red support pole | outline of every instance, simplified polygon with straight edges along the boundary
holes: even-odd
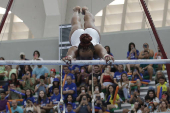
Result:
[[[149,22],[154,35],[160,49],[164,59],[168,59],[163,47],[158,34],[154,24],[151,16],[146,4],[144,0],[140,0],[140,1],[142,5],[146,15]],[[166,66],[169,82],[170,80],[170,64],[166,64]]]
[[[13,2],[13,0],[9,0],[8,5],[7,4],[5,15],[4,13],[3,17],[1,21],[0,28],[0,35],[3,28],[4,24],[8,15],[8,11],[9,12]]]

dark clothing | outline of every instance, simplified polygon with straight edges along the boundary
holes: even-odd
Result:
[[[101,73],[97,74],[93,73],[93,77],[94,75],[98,80],[99,83],[100,81]],[[90,80],[92,80],[92,74],[90,74],[89,79]]]
[[[6,109],[6,107],[8,100],[4,99],[6,100],[0,100],[0,111],[2,111]]]

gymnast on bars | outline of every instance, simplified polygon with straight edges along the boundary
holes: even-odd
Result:
[[[68,55],[61,60],[65,61],[66,63],[70,62],[71,64],[71,60],[75,59],[80,60],[90,60],[100,58],[104,59],[108,64],[108,61],[112,60],[114,63],[114,58],[108,54],[107,55],[107,51],[105,49],[100,43],[101,38],[100,33],[97,29],[94,23],[95,19],[93,15],[89,12],[87,7],[83,7],[81,11],[81,8],[78,6],[73,9],[73,12],[74,10],[73,16],[71,21],[72,27],[69,38],[69,40],[72,46],[68,51],[67,54]],[[79,16],[79,15],[81,12],[84,16],[84,29],[83,29],[81,24],[81,20]]]

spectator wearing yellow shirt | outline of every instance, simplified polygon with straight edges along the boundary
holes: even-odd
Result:
[[[160,83],[156,84],[156,95],[157,93],[157,89],[159,85],[161,89],[162,86],[162,92],[169,92],[169,86],[167,82],[164,80],[167,80],[163,77],[159,77],[159,82]]]

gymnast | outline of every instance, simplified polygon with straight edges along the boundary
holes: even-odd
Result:
[[[100,43],[101,38],[100,33],[97,29],[94,23],[95,19],[93,15],[89,12],[87,7],[83,7],[81,11],[81,8],[78,6],[73,9],[73,12],[74,10],[73,16],[71,21],[72,27],[69,38],[70,44],[71,42],[72,47],[70,47],[67,53],[67,56],[62,59],[62,60],[66,62],[66,61],[70,61],[74,59],[81,60],[90,60],[100,58],[104,59],[107,62],[111,60],[114,62],[114,58],[110,55],[106,53],[108,52],[106,50]],[[81,12],[84,16],[84,30],[82,27],[81,20],[79,16],[79,15]]]

